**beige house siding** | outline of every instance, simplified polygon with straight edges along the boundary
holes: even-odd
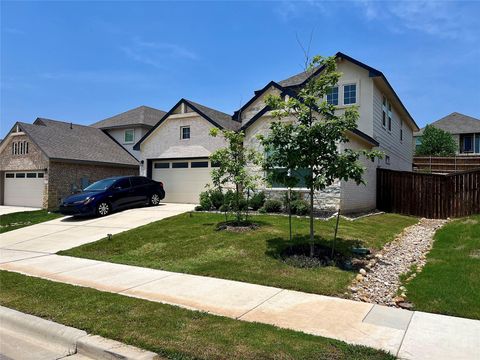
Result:
[[[211,153],[218,149],[226,146],[226,142],[222,136],[213,137],[209,135],[211,129],[216,127],[195,112],[183,114],[171,115],[146,138],[140,145],[143,159],[159,159],[165,151],[172,147],[187,146],[201,146]],[[190,126],[190,139],[181,140],[180,128],[184,126]],[[141,168],[141,174],[146,176],[146,162]]]
[[[145,135],[149,128],[139,126],[135,127],[131,127],[119,128],[114,128],[106,130],[106,132],[131,154],[138,160],[142,160],[142,156],[141,152],[133,149],[133,146]],[[126,129],[134,129],[134,141],[131,143],[124,143],[124,134]]]
[[[382,100],[383,94],[375,86],[374,91],[373,106],[374,112],[373,121],[374,137],[380,144],[379,149],[383,151],[386,155],[390,157],[390,165],[386,164],[385,158],[378,161],[378,165],[384,168],[395,170],[412,171],[413,151],[414,144],[413,141],[413,131],[406,121],[401,119],[396,108],[392,106],[392,130],[388,131],[388,119],[387,122],[387,127],[383,127],[382,120]],[[403,128],[403,141],[400,140],[400,129]]]
[[[340,207],[342,212],[351,213],[366,211],[375,209],[376,205],[376,163],[363,157],[359,160],[365,169],[363,178],[366,183],[365,185],[362,184],[358,185],[353,181],[341,181],[341,198]],[[343,147],[358,150],[371,147],[356,139],[350,139],[350,142],[344,145]]]

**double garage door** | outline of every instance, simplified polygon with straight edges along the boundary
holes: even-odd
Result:
[[[152,176],[153,180],[162,182],[166,193],[165,202],[188,203],[199,203],[199,193],[205,190],[205,185],[211,183],[211,177],[210,173],[212,169],[210,161],[206,159],[204,160],[186,160],[164,161],[154,161],[152,165]]]
[[[31,171],[29,172],[6,172],[4,176],[4,205],[17,206],[36,207],[40,208],[43,204],[44,180],[44,172],[35,172]]]

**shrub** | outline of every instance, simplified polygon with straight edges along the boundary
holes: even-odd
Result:
[[[203,211],[204,210],[202,206],[201,205],[197,205],[194,209],[196,211]]]
[[[270,200],[266,200],[263,207],[267,213],[277,213],[281,212],[282,208],[282,204],[281,201],[273,199],[268,199]]]
[[[247,209],[247,201],[242,194],[239,195],[238,204],[238,210],[237,208],[237,197],[236,193],[231,190],[229,190],[225,193],[224,197],[223,206],[223,210],[221,211],[230,211],[237,212],[237,210],[243,211]]]
[[[224,201],[224,196],[221,190],[219,189],[213,189],[208,191],[211,203],[214,209],[215,208],[217,211],[223,205]]]
[[[200,206],[206,211],[211,210],[213,206],[208,191],[206,191],[200,193]]]
[[[262,190],[262,192],[258,192],[256,193],[250,198],[249,205],[254,211],[258,210],[264,205],[265,201],[265,194]]]
[[[305,215],[309,213],[310,207],[308,203],[304,200],[300,199],[291,202],[291,212],[292,214],[301,215]]]
[[[267,212],[265,208],[266,207],[262,207],[257,211],[262,214],[266,214]]]

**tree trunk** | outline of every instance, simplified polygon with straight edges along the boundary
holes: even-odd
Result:
[[[288,203],[288,207],[289,225],[289,238],[291,244],[292,238],[292,225],[291,208],[291,188],[288,188],[287,197]]]
[[[310,257],[314,257],[314,221],[313,212],[314,196],[314,192],[313,185],[310,189]]]
[[[241,218],[241,214],[239,204],[239,185],[237,182],[236,187],[236,211],[237,223],[240,224]]]

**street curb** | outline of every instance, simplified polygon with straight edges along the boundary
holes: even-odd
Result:
[[[99,336],[95,335],[88,335],[81,338],[77,341],[77,352],[82,355],[95,359],[108,360],[116,360],[120,359],[125,360],[160,360],[161,358],[155,353],[141,349]]]
[[[94,359],[103,360],[159,360],[162,358],[155,353],[95,335],[89,335],[85,331],[70,327],[4,307],[0,305],[0,322],[2,330],[6,330],[12,333],[22,334],[21,335],[49,345],[45,346],[63,353],[66,356],[76,354]]]
[[[76,353],[76,344],[78,339],[87,335],[85,331],[80,330],[27,314],[8,308],[0,306],[0,322],[3,329],[11,332],[18,333],[30,338],[37,339],[41,342],[46,344],[53,349],[60,350],[66,355],[70,355]]]

